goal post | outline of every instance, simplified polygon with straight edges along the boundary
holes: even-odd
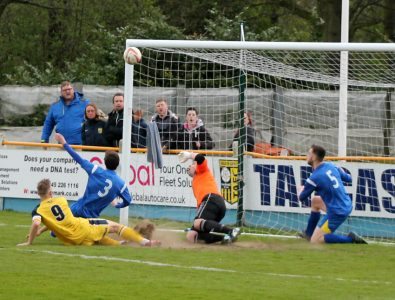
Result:
[[[125,64],[125,72],[124,95],[124,116],[132,116],[133,98],[133,81],[134,69],[133,65]],[[132,122],[131,118],[123,118],[123,135],[121,147],[121,166],[129,166],[131,163],[131,158],[130,153]],[[120,209],[120,224],[128,225],[129,211],[127,207]],[[121,177],[127,182],[130,177],[131,173],[131,168],[121,168]]]
[[[240,132],[239,138],[237,142],[237,154],[238,164],[237,183],[238,195],[237,212],[236,223],[238,227],[243,225],[244,208],[243,210],[244,173],[244,150],[246,143],[246,128],[243,122],[240,122],[239,128]],[[245,106],[246,81],[246,73],[242,70],[240,70],[240,74],[239,93],[239,120],[244,120]]]
[[[309,203],[299,203],[296,196],[297,186],[303,184],[312,170],[304,162],[295,158],[305,155],[311,144],[319,144],[326,148],[329,156],[337,156],[339,152],[351,156],[360,156],[358,162],[336,161],[351,173],[353,182],[346,188],[352,198],[354,210],[351,217],[343,230],[354,229],[365,236],[378,240],[393,240],[395,236],[391,229],[395,219],[395,170],[393,157],[395,153],[395,105],[392,101],[395,87],[395,44],[256,42],[215,41],[145,40],[126,40],[126,47],[138,47],[142,53],[142,63],[133,66],[125,65],[125,99],[132,99],[134,108],[143,109],[147,122],[155,112],[155,100],[166,97],[170,109],[184,124],[186,108],[194,107],[215,144],[213,149],[200,149],[205,152],[228,206],[226,222],[243,224],[244,232],[261,233],[294,234],[305,227]],[[181,149],[175,148],[164,155],[164,169],[153,171],[153,166],[145,164],[143,156],[132,153],[130,174],[126,176],[132,184],[131,191],[135,199],[129,212],[134,215],[190,222],[194,216],[194,199],[185,167],[178,163],[174,154]],[[343,108],[339,100],[341,79],[340,68],[342,51],[348,51],[347,106]],[[244,112],[251,112],[254,137],[253,151],[246,152],[249,140],[249,131],[244,124]],[[237,157],[232,157],[232,145],[234,140],[238,141]],[[345,130],[346,144],[339,146],[341,130]],[[126,84],[133,84],[133,89],[127,89]],[[129,75],[133,67],[133,78]]]

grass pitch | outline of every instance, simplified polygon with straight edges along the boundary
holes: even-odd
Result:
[[[183,234],[157,231],[157,236],[163,240],[163,246],[159,248],[146,248],[135,246],[106,247],[102,246],[82,247],[64,246],[56,239],[52,238],[46,233],[35,240],[35,245],[28,247],[16,247],[16,243],[23,242],[32,221],[29,214],[4,211],[0,213],[0,299],[228,299],[394,299],[395,291],[395,247],[379,245],[324,245],[312,246],[303,240],[295,239],[290,240],[241,236],[238,242],[230,246],[220,245],[189,245],[185,240]]]

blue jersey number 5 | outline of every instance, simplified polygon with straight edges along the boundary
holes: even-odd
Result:
[[[333,183],[333,187],[336,188],[340,187],[339,186],[339,183],[337,179],[333,174],[332,176],[332,171],[330,170],[329,169],[326,173],[326,174],[330,179]]]

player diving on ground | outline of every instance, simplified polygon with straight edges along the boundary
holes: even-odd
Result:
[[[193,153],[184,151],[179,153],[179,161],[183,163],[193,159],[193,163],[188,167],[187,171],[188,175],[192,177],[192,189],[197,202],[197,212],[192,227],[187,233],[187,240],[193,243],[200,241],[204,241],[205,243],[226,242],[228,243],[236,241],[236,240],[240,233],[240,228],[232,228],[219,223],[225,215],[226,211],[225,201],[219,191],[213,175],[208,166],[205,157],[201,154]]]

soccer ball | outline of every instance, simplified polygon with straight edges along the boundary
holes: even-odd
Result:
[[[141,62],[142,57],[141,53],[139,49],[135,47],[128,47],[124,52],[123,56],[126,63],[131,64],[136,64]]]

